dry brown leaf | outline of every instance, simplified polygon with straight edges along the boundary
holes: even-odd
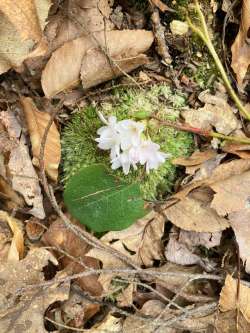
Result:
[[[201,151],[195,151],[191,156],[187,157],[179,157],[173,160],[172,159],[172,163],[176,165],[186,166],[196,166],[201,164],[208,160],[212,159],[213,158],[217,155],[217,152],[216,151],[212,149],[207,149],[209,150]]]
[[[43,198],[42,196],[38,178],[31,161],[26,141],[24,134],[21,134],[21,127],[16,118],[13,112],[10,111],[0,112],[0,120],[7,130],[10,137],[18,143],[17,147],[13,149],[10,153],[9,157],[8,170],[11,177],[12,186],[13,190],[19,192],[24,198],[26,202],[29,206],[34,207],[28,212],[31,214],[39,218],[43,219],[45,216],[43,205]]]
[[[236,333],[234,332],[241,333],[245,333],[250,332],[250,324],[249,324],[241,313],[239,313],[238,326],[237,328],[237,322],[236,317],[237,319],[237,314],[236,310],[231,310],[233,311],[228,311],[224,313],[220,312],[216,314],[214,331],[210,333]]]
[[[133,303],[133,293],[135,289],[135,285],[131,283],[126,288],[122,290],[120,294],[116,297],[117,304],[121,307],[128,307],[132,305]]]
[[[172,227],[170,234],[169,240],[165,250],[165,256],[168,261],[176,264],[185,266],[186,265],[193,265],[197,264],[202,266],[202,259],[197,255],[188,249],[188,247],[178,239],[178,233],[176,229]]]
[[[51,57],[42,73],[42,86],[46,97],[51,97],[64,90],[73,87],[79,83],[80,79],[80,74],[81,68],[84,69],[83,59],[87,52],[100,47],[104,47],[107,51],[111,58],[116,58],[119,56],[124,59],[128,58],[132,58],[146,51],[151,45],[153,41],[153,35],[151,31],[137,30],[125,30],[121,31],[111,31],[94,33],[91,37],[81,37],[68,42],[54,52]],[[97,62],[94,66],[98,66]],[[93,68],[93,72],[95,72],[95,68]]]
[[[193,249],[196,246],[203,246],[209,249],[213,247],[219,246],[222,234],[222,232],[207,233],[203,232],[196,232],[192,231],[180,230],[179,236],[178,240],[182,243],[184,243],[189,249]]]
[[[224,312],[233,310],[237,310],[237,305],[240,311],[248,322],[250,322],[250,288],[241,283],[240,284],[240,293],[238,299],[237,298],[237,280],[232,278],[230,275],[227,275],[224,286],[221,291],[219,302],[220,311]]]
[[[144,320],[133,315],[127,317],[124,322],[123,329],[123,333],[129,333],[134,331],[142,333],[151,333],[155,332],[160,333],[176,333],[188,330],[187,331],[191,332],[200,331],[206,332],[204,331],[211,325],[212,327],[215,317],[213,313],[214,309],[203,316],[198,318],[186,318],[182,320],[178,320],[178,330],[174,329],[176,328],[167,327],[167,325],[162,325],[157,319],[159,315],[161,321],[163,318],[166,323],[170,320],[176,317],[181,314],[180,310],[167,309],[165,304],[158,300],[150,300],[145,303],[139,313],[144,315],[147,317],[149,316],[155,318],[155,320]]]
[[[210,161],[205,162],[198,173],[194,176],[194,180],[173,196],[173,197],[181,200],[187,196],[192,190],[197,188],[203,185],[205,186],[209,186],[214,183],[226,180],[227,179],[236,175],[239,175],[250,169],[250,159],[243,159],[233,160],[229,162],[218,165],[223,157],[223,153],[222,156],[215,157],[215,159]]]
[[[164,212],[168,219],[174,224],[180,228],[186,230],[190,231],[203,232],[218,232],[223,230],[229,227],[227,220],[217,215],[216,211],[209,207],[209,205],[203,201],[195,199],[190,197],[187,197],[172,206],[165,209]]]
[[[87,321],[93,317],[99,310],[101,305],[91,302],[84,298],[73,290],[70,294],[69,299],[62,304],[62,310],[65,315],[69,318],[72,319],[67,324],[72,327],[76,328],[80,328],[83,327],[86,322]]]
[[[192,109],[181,112],[187,124],[193,127],[195,127],[203,130],[210,131],[214,126],[218,132],[227,135],[241,127],[240,121],[236,117],[233,112],[229,104],[226,103],[222,108],[221,105],[215,105],[211,103],[207,103],[204,107],[197,109]]]
[[[19,196],[18,193],[14,191],[8,182],[1,176],[0,177],[0,189],[1,197],[3,208],[9,211],[11,211],[19,208],[19,209],[24,207],[24,201],[20,194]]]
[[[134,264],[149,266],[153,265],[153,260],[162,259],[162,250],[161,239],[164,231],[165,217],[154,212],[150,212],[145,218],[139,220],[134,224],[125,230],[109,232],[100,239],[104,242],[128,257],[136,263]],[[101,261],[103,265],[103,268],[110,269],[127,268],[126,264],[117,258],[112,256],[108,256],[102,251],[95,248],[86,253],[89,256],[95,258]],[[109,286],[113,276],[113,274],[100,274],[99,281],[106,292],[109,290]]]
[[[0,74],[11,68],[18,68],[27,57],[39,56],[44,54],[47,50],[47,46],[42,33],[51,3],[51,0],[5,0],[0,3],[0,62]],[[36,47],[33,51],[33,49],[36,44]]]
[[[170,230],[169,240],[167,245],[165,249],[165,256],[167,260],[173,263],[181,265],[192,265],[196,264],[202,266],[206,271],[210,271],[214,268],[214,264],[206,258],[202,258],[197,250],[196,246],[203,245],[209,243],[211,235],[211,233],[199,233],[195,232],[181,230],[179,231],[175,226]],[[220,236],[214,241],[214,245],[211,241],[209,245],[210,247],[214,246],[219,245],[221,233],[215,233]],[[203,239],[199,238],[199,234],[203,235]],[[192,242],[194,239],[194,243]]]
[[[47,333],[47,331],[44,327],[44,313],[47,309],[49,305],[57,301],[63,301],[68,298],[69,288],[69,283],[64,283],[60,285],[55,284],[50,287],[42,288],[34,288],[26,291],[18,295],[16,291],[29,285],[35,285],[44,281],[44,276],[43,269],[50,261],[55,264],[57,264],[56,260],[50,252],[42,248],[38,248],[30,251],[24,259],[14,264],[12,263],[5,263],[0,266],[0,278],[4,286],[1,290],[0,329],[1,332],[7,332],[14,333],[22,331],[26,333]]]
[[[28,127],[31,142],[32,146],[33,159],[32,161],[35,166],[39,167],[39,159],[41,144],[42,139],[45,131],[50,119],[50,115],[47,113],[39,111],[33,101],[30,97],[21,97],[21,101],[26,120]],[[60,135],[54,122],[53,122],[48,133],[44,151],[44,166],[45,170],[48,175],[52,180],[57,181],[58,175],[58,169],[61,157]]]
[[[81,77],[83,88],[86,89],[90,88],[108,80],[119,77],[125,73],[129,72],[144,64],[148,63],[148,59],[146,55],[142,54],[134,57],[128,57],[126,60],[121,57],[113,57],[111,62],[101,50],[93,49],[88,51],[82,60],[81,73]]]
[[[250,209],[248,208],[242,210],[235,212],[234,212],[228,215],[229,222],[235,234],[237,242],[238,243],[240,256],[242,260],[245,265],[245,269],[247,273],[250,273],[250,246],[249,248],[250,240]]]
[[[84,271],[84,265],[88,266],[94,269],[100,268],[96,259],[88,257],[87,258],[86,254],[89,249],[89,245],[82,240],[65,226],[65,224],[59,218],[54,221],[48,230],[43,236],[42,241],[46,244],[57,248],[72,257],[63,256],[60,252],[57,253],[59,257],[63,267],[66,267],[68,274],[72,274],[79,273]],[[98,277],[94,275],[84,276],[78,279],[77,280],[82,289],[94,295],[100,295],[102,291],[102,288],[99,282],[97,281]],[[77,223],[77,224],[81,229],[81,225]],[[75,257],[75,261],[71,259]],[[83,265],[79,264],[83,262]]]
[[[250,14],[249,16],[250,8],[250,0],[245,0],[242,4],[242,14],[240,28],[237,36],[231,48],[232,54],[232,59],[231,66],[236,74],[238,85],[242,86],[244,78],[248,69],[250,62],[250,54],[249,37],[248,33],[250,26]]]
[[[211,204],[211,208],[215,209],[220,216],[224,216],[233,212],[236,212],[249,207],[250,189],[250,171],[237,175],[235,175],[225,180],[214,183],[209,186],[216,192],[214,196],[213,200]]]
[[[14,218],[10,216],[7,212],[1,211],[0,212],[0,220],[3,222],[7,222],[13,234],[13,238],[11,244],[8,255],[8,261],[11,262],[15,262],[19,261],[19,259],[23,257],[24,251],[24,243],[23,232],[21,226],[21,222]]]

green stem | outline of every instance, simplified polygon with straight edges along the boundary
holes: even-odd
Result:
[[[221,74],[221,76],[228,91],[228,92],[238,108],[242,116],[247,119],[250,120],[250,113],[247,111],[237,95],[233,89],[229,80],[227,76],[226,72],[212,43],[209,35],[205,19],[199,5],[198,0],[195,0],[196,8],[201,24],[201,28],[197,28],[191,21],[187,16],[187,21],[190,27],[204,42],[213,58],[218,69]]]

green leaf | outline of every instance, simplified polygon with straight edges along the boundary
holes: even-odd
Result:
[[[104,166],[100,164],[97,164],[80,169],[78,173],[71,177],[68,182],[64,194],[64,199],[69,212],[83,224],[87,226],[92,230],[99,232],[114,230],[121,230],[127,228],[139,218],[143,217],[147,212],[144,208],[144,202],[141,196],[139,185],[135,183],[129,184],[120,181],[115,177],[109,174]]]

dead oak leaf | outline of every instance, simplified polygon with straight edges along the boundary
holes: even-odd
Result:
[[[60,285],[55,284],[48,288],[34,288],[18,294],[17,290],[24,288],[28,285],[35,285],[44,281],[44,276],[43,269],[48,263],[50,261],[55,264],[57,264],[56,260],[50,252],[42,248],[38,248],[30,251],[24,259],[14,264],[12,263],[5,263],[0,266],[0,279],[5,288],[1,288],[0,295],[1,300],[0,317],[0,329],[2,333],[8,332],[13,333],[19,332],[34,333],[48,333],[44,326],[44,313],[49,305],[57,301],[63,301],[68,298],[69,288],[69,283],[65,283]]]
[[[220,311],[225,312],[233,310],[236,310],[238,306],[240,311],[247,321],[250,322],[250,288],[241,283],[240,284],[240,293],[237,299],[237,280],[232,278],[229,274],[226,278],[225,283],[221,291],[220,296],[219,303]]]
[[[41,146],[42,139],[44,135],[47,126],[50,120],[50,114],[44,112],[40,112],[37,108],[33,101],[30,97],[21,97],[21,101],[30,136],[31,143],[32,145],[33,161],[32,161],[35,166],[39,167],[39,158]],[[49,130],[46,142],[44,149],[44,166],[45,170],[48,175],[52,180],[57,181],[58,175],[58,169],[61,157],[60,135],[54,122],[53,122]]]

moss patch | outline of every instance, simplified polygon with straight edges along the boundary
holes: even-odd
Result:
[[[152,200],[158,198],[162,198],[166,193],[171,191],[172,186],[176,176],[176,167],[168,160],[157,169],[146,174],[144,166],[140,166],[137,171],[131,170],[129,174],[125,176],[120,169],[114,171],[110,167],[110,162],[109,153],[98,148],[95,139],[97,136],[96,132],[103,125],[100,120],[97,114],[97,110],[100,110],[105,116],[114,115],[120,120],[129,118],[137,120],[142,118],[142,115],[149,115],[153,113],[162,119],[166,119],[175,120],[179,114],[178,109],[184,106],[186,102],[185,96],[174,92],[166,85],[155,86],[146,91],[139,91],[134,89],[124,90],[119,89],[114,91],[114,102],[110,103],[105,103],[98,107],[89,106],[76,112],[73,116],[71,121],[66,127],[63,134],[62,142],[64,181],[65,183],[80,167],[90,165],[94,163],[104,163],[109,169],[111,173],[130,182],[140,181],[143,199]],[[144,133],[161,146],[161,151],[171,154],[172,158],[189,155],[192,150],[193,144],[193,139],[191,134],[178,131],[172,128],[161,125],[153,119],[147,118],[139,121],[145,122],[147,130]]]

